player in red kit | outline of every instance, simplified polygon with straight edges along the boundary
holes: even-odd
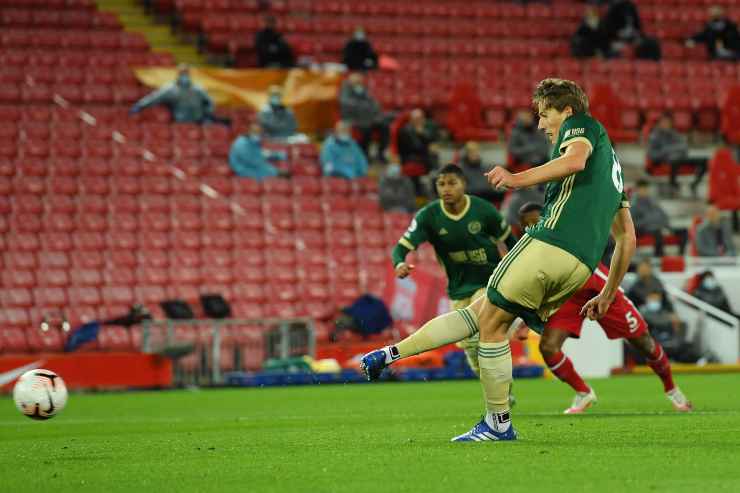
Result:
[[[584,382],[575,369],[571,361],[562,351],[563,344],[570,337],[579,338],[586,314],[581,309],[595,296],[601,292],[608,278],[608,269],[600,264],[588,280],[546,323],[540,342],[539,348],[547,365],[556,376],[575,390],[576,394],[570,407],[565,410],[566,414],[582,413],[598,400],[594,390]],[[673,381],[670,363],[661,345],[649,334],[645,320],[620,288],[615,299],[604,316],[598,320],[608,339],[624,339],[640,354],[646,359],[649,366],[661,380],[667,397],[677,411],[687,412],[692,409],[692,405]],[[520,222],[523,227],[535,224],[539,219],[541,208],[538,204],[528,203],[519,210]]]

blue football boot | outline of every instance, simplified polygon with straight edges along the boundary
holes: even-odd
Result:
[[[469,431],[461,435],[455,437],[450,440],[453,442],[472,442],[495,441],[511,441],[517,439],[517,434],[513,426],[510,426],[508,430],[504,432],[496,432],[487,424],[484,418]]]
[[[364,355],[361,360],[360,366],[368,381],[373,381],[378,379],[386,367],[386,353],[382,350],[375,350]]]

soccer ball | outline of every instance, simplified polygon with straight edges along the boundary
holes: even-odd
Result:
[[[55,416],[65,407],[68,395],[65,383],[62,378],[52,371],[43,369],[35,369],[24,373],[18,380],[13,391],[14,402],[19,411],[30,418],[38,420],[46,420]]]

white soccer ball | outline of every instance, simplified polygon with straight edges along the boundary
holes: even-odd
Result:
[[[65,407],[68,396],[66,386],[62,378],[52,371],[43,369],[35,369],[24,373],[17,381],[13,391],[14,402],[19,411],[30,418],[38,420],[46,420],[55,416]]]

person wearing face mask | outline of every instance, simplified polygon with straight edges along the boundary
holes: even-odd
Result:
[[[292,110],[283,104],[282,89],[278,86],[274,85],[269,88],[267,104],[263,107],[258,116],[259,121],[266,138],[283,140],[288,139],[295,135],[297,131],[297,122]]]
[[[259,181],[264,179],[278,176],[283,177],[288,176],[288,173],[273,166],[268,160],[269,157],[281,157],[279,156],[273,156],[262,149],[262,129],[259,123],[253,123],[248,134],[239,136],[232,145],[229,154],[229,163],[232,169],[237,176],[254,179]]]
[[[686,336],[687,328],[685,322],[676,323],[674,315],[666,310],[662,301],[662,293],[655,291],[647,294],[645,301],[640,307],[640,311],[648,325],[650,333],[662,346],[670,360],[683,363],[695,363],[703,356],[697,349],[699,332],[697,331],[696,340],[692,341],[687,340]],[[708,353],[707,358],[712,357]]]
[[[608,58],[612,56],[609,40],[602,28],[598,8],[591,6],[586,7],[583,20],[571,39],[571,51],[573,56],[579,58],[587,58],[597,56]]]
[[[640,306],[646,306],[649,311],[652,308],[656,308],[653,313],[658,313],[658,308],[662,319],[668,319],[674,330],[678,331],[684,324],[678,316],[661,280],[654,273],[650,259],[646,258],[637,263],[637,273],[638,277],[627,292],[628,297],[634,301],[635,305]],[[651,299],[650,294],[657,294],[661,295],[658,299],[660,306],[655,305],[655,295]],[[648,326],[653,327],[648,319]],[[648,303],[652,300],[652,304]]]
[[[348,123],[340,120],[335,126],[335,132],[331,135],[323,142],[320,156],[320,160],[322,167],[324,176],[331,176],[352,179],[362,177],[367,175],[368,163],[366,158],[359,146],[352,138],[350,132],[350,127]]]
[[[709,20],[705,25],[703,30],[686,40],[685,44],[689,47],[693,47],[698,43],[705,43],[710,59],[729,60],[736,60],[740,52],[740,35],[738,31],[737,25],[724,14],[724,10],[719,6],[713,6],[709,8]]]
[[[400,211],[410,213],[415,210],[415,189],[414,184],[410,178],[401,173],[401,167],[398,163],[392,162],[387,167],[379,183],[379,199],[382,208],[387,211]]]
[[[508,144],[508,151],[515,165],[519,165],[526,164],[534,166],[538,166],[548,161],[550,156],[550,145],[544,133],[538,129],[532,112],[528,110],[523,110],[518,113],[516,123],[512,129],[510,138]]]
[[[389,142],[389,123],[376,99],[369,93],[365,85],[364,76],[358,72],[353,72],[342,85],[339,98],[341,119],[352,125],[360,133],[359,144],[368,159],[369,144],[374,134],[378,136],[378,144],[376,154],[376,160],[386,163],[385,152]]]
[[[377,69],[378,64],[378,56],[373,49],[372,45],[367,39],[364,29],[361,27],[357,27],[353,34],[352,38],[345,44],[343,51],[343,63],[350,71],[364,71]]]
[[[704,271],[699,276],[699,284],[691,294],[697,298],[725,312],[740,318],[738,314],[733,311],[725,292],[714,275],[711,271]]]
[[[135,114],[146,108],[160,104],[168,107],[172,114],[172,119],[178,123],[204,123],[221,120],[215,117],[213,113],[214,106],[213,102],[204,89],[192,83],[189,66],[179,66],[176,81],[161,88],[149,94],[134,104],[129,113]]]

